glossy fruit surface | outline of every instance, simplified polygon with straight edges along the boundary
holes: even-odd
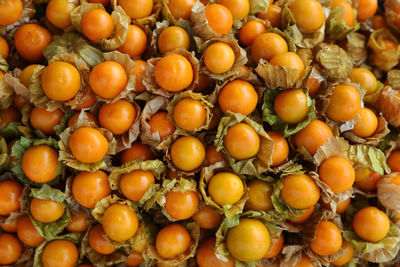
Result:
[[[260,138],[258,134],[252,127],[245,123],[238,123],[228,129],[226,136],[224,138],[224,146],[228,153],[234,158],[238,160],[242,160],[247,159],[253,157],[258,153],[260,146]]]
[[[10,25],[18,21],[22,13],[23,9],[23,4],[21,0],[7,0],[0,3],[0,25],[3,26]]]
[[[92,163],[97,162],[103,159],[106,154],[108,150],[108,141],[101,132],[93,128],[86,127],[82,127],[75,131],[71,136],[69,140],[69,147],[73,156],[79,161],[86,163]]]
[[[83,15],[81,24],[83,34],[92,42],[96,42],[101,40],[110,37],[114,30],[114,25],[113,21],[111,17],[106,11],[99,9],[92,9]]]
[[[22,249],[22,245],[21,243],[16,236],[8,233],[2,233],[4,234],[0,234],[0,264],[3,265],[13,264],[20,257]]]
[[[290,206],[297,209],[304,209],[308,208],[312,206],[318,202],[320,196],[320,192],[319,188],[312,178],[305,174],[295,174],[284,177],[283,181],[283,187],[281,190],[281,196],[286,203]]]
[[[206,124],[207,120],[207,111],[204,105],[201,101],[194,99],[190,98],[186,98],[179,101],[175,107],[173,113],[173,117],[175,122],[177,126],[187,131],[193,131],[201,127]]]
[[[36,62],[34,63],[40,62],[43,58],[42,52],[44,48],[50,44],[52,40],[52,36],[50,32],[45,28],[36,24],[25,24],[16,32],[14,37],[15,47],[19,55],[30,62]]]
[[[272,186],[266,182],[261,180],[256,179],[248,183],[248,198],[245,205],[245,208],[249,210],[253,210],[264,211],[266,212],[272,209],[272,203],[271,199],[272,191]]]
[[[194,215],[198,208],[199,202],[199,198],[197,192],[188,190],[184,192],[177,192],[172,190],[167,193],[166,196],[165,208],[168,214],[172,217],[177,220],[184,220],[189,218]]]
[[[124,196],[133,201],[139,201],[150,187],[151,185],[155,183],[155,179],[151,171],[134,170],[128,173],[123,174],[121,178],[119,186]]]
[[[298,148],[303,147],[312,155],[314,155],[319,147],[323,145],[333,135],[331,130],[328,125],[323,122],[319,120],[315,120],[310,123],[304,128],[295,135],[295,143]]]
[[[275,33],[262,33],[255,38],[251,49],[251,54],[254,61],[257,62],[261,59],[267,60],[268,61],[272,59],[275,55],[283,53],[288,51],[288,46],[286,41],[279,35]]]
[[[135,0],[131,1],[127,0],[118,0],[118,3],[124,10],[131,19],[138,19],[150,16],[153,10],[153,1],[151,0]]]
[[[128,79],[127,75],[123,67],[118,63],[114,61],[104,61],[94,67],[90,73],[89,78],[89,83],[91,88],[95,93],[101,97],[108,99],[113,98],[120,94],[124,90],[127,83]]]
[[[274,102],[274,110],[278,117],[282,120],[288,123],[297,123],[305,119],[310,108],[307,102],[307,97],[305,93],[298,89],[291,89],[282,91],[275,99]]]
[[[228,257],[228,261],[226,262],[221,260],[216,257],[214,246],[215,248],[216,239],[214,238],[208,238],[200,244],[197,252],[196,259],[197,263],[199,267],[211,267],[215,266],[226,267],[234,267],[235,265],[234,259],[230,256]]]
[[[113,204],[106,209],[103,215],[102,224],[104,231],[109,238],[115,241],[120,242],[130,239],[136,232],[138,228],[138,218],[135,212],[125,204]]]
[[[98,253],[104,255],[108,255],[113,253],[116,249],[110,242],[109,240],[105,239],[103,235],[105,234],[101,224],[97,224],[90,230],[89,237],[89,243],[92,249],[96,251]]]
[[[157,251],[163,258],[170,259],[176,256],[185,252],[189,249],[192,239],[188,232],[186,228],[179,224],[174,223],[167,226],[161,229],[157,235],[156,240],[156,247]]]
[[[240,178],[236,175],[232,173],[225,172],[221,172],[213,176],[209,182],[208,187],[208,192],[214,202],[221,206],[228,205],[228,204],[232,205],[238,201],[239,201],[243,194],[243,183]]]
[[[42,262],[44,267],[55,267],[61,265],[67,267],[71,267],[75,266],[78,261],[79,255],[78,249],[74,243],[68,240],[54,240],[45,245],[41,257]]]
[[[233,17],[231,12],[225,6],[217,4],[212,4],[205,7],[205,14],[208,24],[212,30],[213,30],[218,33],[223,34],[228,34],[230,31],[232,27],[233,21]]]
[[[322,162],[320,166],[318,171],[320,178],[324,183],[328,184],[331,189],[334,193],[341,193],[351,188],[355,180],[355,172],[351,162],[347,159],[339,157],[330,157]]]
[[[30,212],[33,218],[40,222],[44,223],[48,223],[56,221],[64,215],[65,208],[62,203],[49,199],[45,199],[33,198],[30,203]]]
[[[24,244],[31,247],[36,247],[40,245],[45,239],[39,233],[33,224],[31,219],[28,215],[24,215],[18,219],[17,228],[17,234],[20,241]]]
[[[71,25],[71,21],[70,16],[71,12],[77,5],[76,3],[67,1],[68,0],[51,0],[48,4],[46,8],[46,17],[50,23],[51,23],[55,26],[60,29],[64,29]]]
[[[353,219],[353,228],[357,235],[363,239],[370,242],[377,242],[385,237],[389,231],[390,226],[390,222],[388,216],[383,212],[377,208],[371,206],[362,209],[357,212]]]
[[[184,49],[189,50],[190,44],[190,39],[188,33],[182,28],[178,26],[170,26],[162,31],[158,38],[158,48],[162,55],[163,54],[172,51],[176,49]]]
[[[336,225],[329,221],[321,221],[318,225],[316,229],[314,240],[312,241],[311,246],[312,251],[319,255],[323,256],[332,255],[338,252],[342,245],[342,237],[339,229]]]
[[[258,99],[258,96],[253,86],[249,83],[245,81],[241,80],[234,80],[234,81],[227,83],[222,89],[218,96],[218,103],[222,111],[224,112],[228,110],[236,113],[240,113],[244,115],[248,115],[253,112],[256,107]]]
[[[23,187],[19,182],[10,180],[8,180],[0,182],[0,215],[3,216],[7,216],[12,212],[18,211],[20,208],[20,202],[19,200],[22,194]]]
[[[226,72],[231,69],[235,61],[235,55],[232,49],[228,44],[221,42],[215,42],[208,47],[205,51],[204,56],[204,63],[208,70],[214,73],[220,74]]]
[[[147,36],[143,29],[138,26],[134,25],[129,25],[129,27],[126,39],[123,45],[118,48],[118,51],[122,52],[127,54],[132,58],[138,57],[144,53],[147,47]]]
[[[324,11],[322,5],[318,1],[314,0],[296,0],[291,3],[289,7],[291,10],[298,26],[308,31],[314,31],[318,29],[323,23],[325,19]]]
[[[200,140],[195,137],[191,136],[185,136],[179,138],[172,144],[170,152],[171,158],[176,167],[182,170],[187,171],[191,171],[201,166],[205,158],[205,149],[203,144]]]
[[[339,84],[333,88],[332,93],[330,97],[330,102],[326,111],[326,115],[331,119],[338,122],[343,122],[354,119],[356,116],[360,111],[361,107],[361,103],[360,96],[355,87],[349,85],[343,84]]]
[[[106,103],[102,105],[100,109],[98,114],[100,125],[105,128],[111,131],[115,135],[119,135],[124,133],[128,131],[134,122],[136,118],[136,110],[134,106],[127,100],[122,99],[112,103]]]
[[[40,145],[32,147],[25,152],[22,161],[22,168],[26,176],[31,180],[38,183],[44,183],[48,182],[52,180],[56,177],[56,173],[58,166],[58,155],[55,149],[49,146],[45,145]]]

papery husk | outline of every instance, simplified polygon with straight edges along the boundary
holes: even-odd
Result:
[[[29,99],[30,95],[29,89],[24,85],[21,82],[19,78],[19,77],[22,72],[19,68],[17,68],[13,70],[12,73],[6,73],[4,77],[4,81],[12,88],[15,94],[22,96],[28,99]],[[12,103],[12,100],[8,100],[11,101]],[[5,103],[1,104],[4,105],[4,104]]]
[[[0,80],[0,109],[6,109],[10,107],[12,103],[13,99],[13,94],[14,92],[12,88],[6,81],[5,77],[1,79]],[[7,73],[6,73],[5,75],[11,75]]]
[[[75,62],[79,63],[79,65],[87,65],[87,68],[92,67],[104,61],[104,57],[101,50],[89,44],[87,40],[76,32],[70,32],[64,34],[60,36],[54,36],[52,43],[43,49],[43,54],[49,62],[54,61],[52,58],[55,57],[73,57]]]
[[[210,181],[212,177],[220,171],[223,171],[224,166],[223,162],[217,162],[216,164],[203,168],[200,175],[199,188],[205,204],[214,207],[216,210],[225,215],[226,218],[231,218],[237,214],[243,213],[242,212],[245,204],[248,198],[247,188],[245,180],[246,178],[242,176],[239,176],[243,182],[244,189],[241,197],[236,203],[223,206],[219,205],[213,201],[207,190],[207,186]]]
[[[396,89],[400,88],[400,69],[392,69],[387,72],[387,78],[388,86],[390,86],[395,89]]]
[[[191,244],[189,249],[185,252],[172,259],[166,259],[159,255],[155,246],[150,246],[147,250],[147,256],[151,259],[157,260],[158,262],[171,265],[172,266],[174,266],[185,263],[187,260],[195,256],[199,241],[200,233],[200,228],[198,224],[194,222],[191,222],[184,225],[185,227],[188,231],[191,237]]]
[[[370,262],[377,263],[388,262],[394,259],[397,255],[400,248],[400,239],[399,230],[397,226],[391,224],[388,234],[382,239],[376,243],[370,242],[365,241],[361,239],[351,230],[347,230],[343,232],[343,238],[347,240],[354,248],[354,249],[360,253],[359,257],[366,260]]]
[[[307,83],[308,79],[315,79],[318,81],[319,85],[319,90],[311,97],[314,97],[320,93],[323,89],[327,87],[327,81],[323,75],[322,74],[318,66],[317,65],[313,65],[310,73],[306,81]],[[306,87],[304,83],[302,86],[303,88]]]
[[[47,240],[52,240],[57,237],[57,235],[61,233],[71,220],[71,215],[68,207],[66,203],[66,194],[59,190],[51,187],[47,184],[43,184],[43,185],[40,189],[32,188],[29,197],[32,198],[45,199],[49,199],[61,203],[64,208],[64,212],[62,216],[57,220],[49,223],[45,223],[38,221],[32,216],[29,210],[29,215],[31,219],[34,226],[40,235],[44,237]]]
[[[367,38],[362,34],[356,32],[352,32],[346,35],[347,44],[346,45],[346,51],[352,60],[354,65],[359,66],[365,62],[366,61],[368,52],[366,46],[366,42]]]
[[[316,113],[315,100],[311,99],[308,93],[308,89],[299,89],[306,94],[307,98],[307,105],[309,109],[305,118],[301,121],[295,124],[290,124],[281,120],[276,114],[274,110],[274,102],[276,98],[282,91],[276,90],[272,90],[268,89],[264,91],[262,110],[262,117],[263,121],[271,125],[273,130],[279,132],[285,137],[287,137],[296,133],[305,128],[308,124],[316,119]]]
[[[82,239],[82,234],[74,233],[70,233],[65,235],[54,237],[53,239],[42,242],[35,250],[34,261],[33,266],[38,267],[44,267],[41,257],[44,249],[46,245],[50,242],[54,240],[67,240],[72,242],[78,247],[80,243],[81,237]]]
[[[384,86],[384,84],[379,81],[377,81],[377,85],[376,90],[372,93],[368,93],[363,97],[364,102],[369,104],[376,109],[376,108],[378,105],[378,101],[380,97],[381,91],[383,90]]]
[[[280,266],[283,267],[292,267],[297,265],[300,261],[303,253],[307,255],[307,252],[305,251],[303,246],[299,245],[286,245],[282,250],[282,252],[281,252],[283,256],[280,262]]]
[[[127,35],[130,23],[130,19],[125,12],[120,6],[118,6],[112,10],[111,16],[114,26],[114,30],[110,37],[102,39],[96,42],[102,50],[109,51],[114,50],[121,46],[125,42]],[[83,3],[71,11],[71,22],[77,31],[82,32],[81,24],[83,16],[89,11],[96,9],[105,10],[104,6],[101,4],[97,4],[93,3],[83,2]]]
[[[171,180],[167,179],[164,179],[161,186],[161,189],[156,192],[147,202],[145,205],[145,210],[147,211],[151,208],[153,208],[156,203],[161,207],[163,215],[171,222],[178,221],[169,214],[165,208],[166,200],[166,194],[171,191],[183,193],[187,191],[197,191],[197,184],[195,180],[191,179],[186,179],[181,177],[179,180],[175,179]]]
[[[201,62],[202,66],[201,71],[213,79],[218,80],[223,80],[228,77],[238,74],[237,67],[245,65],[247,62],[247,57],[246,50],[240,47],[238,41],[233,37],[229,35],[224,35],[220,37],[213,37],[208,39],[204,42],[198,45],[198,49],[199,53],[202,53]],[[219,73],[219,74],[211,72],[205,65],[204,60],[204,54],[207,48],[211,45],[217,42],[222,42],[230,46],[234,53],[235,58],[234,63],[231,68],[227,71],[223,73]]]
[[[352,33],[356,31],[360,28],[360,24],[358,22],[356,18],[357,16],[357,12],[354,8],[352,9],[354,18],[352,23],[349,27],[344,19],[345,8],[341,6],[337,6],[332,8],[331,9],[329,15],[327,19],[327,35],[328,35],[330,39],[339,40],[345,39],[346,35],[347,35]]]
[[[152,58],[147,61],[145,73],[142,79],[143,83],[147,90],[156,95],[159,95],[170,99],[174,95],[182,92],[183,91],[188,91],[194,89],[198,81],[199,71],[200,67],[199,60],[195,57],[195,53],[182,49],[177,49],[164,54],[166,55],[173,54],[177,54],[182,56],[186,58],[192,66],[193,72],[193,79],[191,84],[186,88],[178,92],[170,92],[160,87],[157,83],[155,79],[154,72],[155,67],[161,58]]]
[[[395,176],[400,175],[400,173],[398,172],[393,172],[387,175],[386,175],[379,179],[377,186],[377,197],[381,205],[388,209],[398,211],[400,211],[400,186],[391,182],[391,181]]]
[[[0,135],[0,172],[9,167],[10,158],[9,155],[8,147],[5,139]]]
[[[19,198],[20,208],[16,211],[12,212],[7,216],[0,215],[0,223],[10,224],[20,217],[24,215],[26,210],[28,209],[28,197],[30,192],[30,188],[29,185],[25,184],[24,183],[22,192],[20,197]],[[13,173],[9,172],[5,172],[0,175],[0,182],[7,181],[15,181],[18,179],[17,178]]]
[[[59,157],[59,161],[61,161],[66,165],[74,169],[81,171],[88,171],[93,172],[97,170],[102,169],[109,170],[111,166],[111,162],[110,155],[115,154],[116,152],[116,141],[111,132],[103,128],[98,128],[95,123],[87,121],[87,116],[85,112],[81,111],[76,124],[66,129],[59,135],[61,141],[57,141],[60,148]],[[95,163],[85,163],[81,162],[74,158],[69,148],[69,140],[74,131],[82,127],[89,127],[93,128],[97,130],[104,135],[108,142],[108,152],[106,156],[100,161]]]
[[[210,123],[212,118],[212,114],[210,109],[214,106],[209,102],[208,102],[206,97],[199,93],[195,93],[191,91],[185,91],[185,92],[175,95],[174,97],[169,103],[167,107],[168,115],[169,120],[175,124],[175,125],[178,130],[177,132],[182,134],[185,133],[187,134],[194,133],[204,130],[208,129]],[[206,111],[206,119],[207,117],[205,124],[198,128],[192,131],[187,131],[179,127],[174,120],[174,110],[176,106],[179,102],[180,101],[187,98],[190,98],[196,100],[197,100],[202,104]]]
[[[126,163],[119,167],[115,167],[109,175],[108,180],[110,184],[110,188],[113,190],[120,190],[120,180],[124,174],[129,173],[135,170],[151,171],[154,176],[156,180],[161,180],[163,177],[166,170],[166,166],[159,160],[148,160],[144,161],[140,160],[131,161]],[[147,190],[143,196],[137,204],[142,205],[148,200],[160,189],[160,184],[152,184]]]
[[[10,33],[11,32],[15,33],[15,29],[16,29],[23,25],[31,22],[34,17],[36,12],[35,8],[32,8],[32,4],[33,4],[31,0],[24,0],[22,1],[23,7],[22,12],[20,17],[19,17],[18,21],[10,25],[4,26],[0,26],[0,35],[3,36]]]
[[[22,168],[22,159],[25,152],[30,148],[34,146],[41,145],[48,145],[58,151],[57,141],[51,138],[47,139],[30,139],[22,137],[12,146],[11,155],[11,162],[12,166],[11,170],[18,178],[22,182],[31,186],[36,187],[40,187],[44,184],[34,182],[27,177],[24,172]],[[55,184],[59,182],[58,179],[62,179],[65,171],[64,166],[59,160],[58,164],[54,179],[47,183],[50,184]]]
[[[316,55],[316,59],[320,65],[322,73],[329,79],[332,80],[344,79],[348,77],[352,70],[353,66],[353,62],[351,57],[340,47],[336,45],[332,44],[326,44],[324,43],[318,46],[318,52]]]
[[[232,169],[236,174],[249,175],[258,175],[262,173],[267,171],[272,163],[273,143],[272,139],[268,135],[263,128],[263,126],[257,123],[253,120],[241,114],[229,112],[231,111],[227,111],[225,117],[221,118],[215,138],[214,144],[218,152],[222,150]],[[245,123],[252,127],[259,135],[260,139],[260,148],[256,156],[249,159],[243,160],[236,160],[230,156],[228,152],[224,146],[224,138],[229,128],[239,123]]]
[[[394,94],[397,94],[397,91],[393,90],[390,86],[386,86],[381,92],[378,102],[378,107],[379,113],[380,111],[385,119],[386,119],[388,123],[397,128],[399,128],[400,126],[400,97],[398,97]]]
[[[156,236],[157,234],[157,226],[153,220],[154,219],[145,214],[141,214],[141,222],[139,226],[137,231],[133,237],[131,242],[132,244],[131,246],[134,251],[141,252],[143,255],[146,262],[149,261],[149,258],[147,254],[146,255],[146,250],[152,245],[154,245]]]
[[[377,128],[373,134],[371,136],[363,138],[356,135],[351,131],[344,132],[343,135],[345,138],[354,143],[360,144],[364,144],[368,145],[377,146],[379,143],[390,131],[388,127],[387,123],[384,117],[380,116],[379,118],[378,116],[378,123]]]
[[[299,79],[297,81],[298,70],[284,66],[275,66],[266,61],[262,59],[259,62],[259,63],[255,69],[256,73],[263,79],[269,89],[284,88],[282,89],[293,88],[299,88],[305,83],[306,79],[309,74],[311,70],[311,66],[306,66]]]
[[[400,33],[400,30],[397,23],[396,22],[400,20],[400,15],[397,11],[396,13],[396,7],[398,6],[399,2],[398,0],[385,0],[384,3],[384,16],[386,24],[390,27],[390,29],[396,32],[396,33]]]
[[[311,32],[305,30],[298,26],[297,26],[295,18],[292,12],[289,8],[287,4],[282,8],[281,20],[281,24],[284,31],[287,34],[292,38],[297,47],[306,48],[313,48],[323,41],[325,36],[325,31],[326,25],[324,20],[323,24],[316,30]],[[286,1],[289,3],[290,1]]]
[[[130,19],[128,15],[129,21],[129,22],[132,20],[133,24],[146,25],[147,25],[151,28],[153,28],[156,23],[157,19],[158,20],[160,12],[161,12],[162,4],[162,0],[153,0],[153,8],[152,12],[149,16],[137,19],[131,19]],[[120,8],[122,9],[118,4],[118,0],[113,0],[111,1],[112,9],[115,10],[118,8]]]
[[[65,192],[66,197],[65,201],[67,204],[71,214],[71,216],[75,214],[84,214],[86,218],[87,224],[90,225],[94,223],[95,219],[91,216],[90,211],[91,210],[85,207],[84,207],[78,203],[74,197],[72,192],[72,188],[73,180],[74,180],[73,176],[71,176],[67,178],[65,188]]]
[[[383,71],[388,71],[399,63],[400,55],[400,46],[398,46],[396,50],[385,50],[385,46],[383,42],[385,40],[389,40],[394,41],[397,45],[399,42],[395,36],[386,28],[380,28],[382,29],[375,30],[370,36],[367,44],[370,49],[374,50],[370,57],[371,64],[377,67]]]
[[[33,138],[32,137],[32,130],[28,127],[17,122],[10,122],[6,127],[1,130],[0,131],[0,135],[4,137],[4,138],[8,140],[17,139],[23,136],[29,139]],[[30,107],[27,104],[26,107]]]
[[[140,139],[142,143],[148,145],[157,150],[166,150],[172,140],[172,135],[168,137],[163,140],[160,139],[159,132],[151,133],[151,128],[148,122],[153,115],[162,110],[166,111],[168,106],[169,100],[160,96],[156,96],[149,101],[148,101],[142,111],[142,115],[140,120],[141,122],[141,126]]]
[[[269,0],[249,0],[250,8],[249,14],[253,14],[252,15],[259,13],[265,13],[268,11],[268,7],[269,7],[271,1]]]

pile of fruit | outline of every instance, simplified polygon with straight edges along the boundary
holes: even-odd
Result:
[[[153,266],[246,267],[281,266],[285,267],[322,266],[400,266],[400,77],[400,4],[400,0],[277,0],[32,0],[0,0],[0,266],[70,267],[107,266]]]

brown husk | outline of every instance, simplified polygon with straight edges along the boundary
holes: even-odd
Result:
[[[128,131],[119,136],[115,136],[116,142],[116,153],[120,152],[127,149],[131,147],[132,145],[137,139],[140,133],[140,123],[141,113],[140,106],[135,102],[131,102],[131,103],[134,107],[136,111],[136,116],[134,121],[128,130]]]
[[[368,52],[366,46],[366,36],[359,33],[353,32],[346,36],[347,41],[346,50],[347,54],[349,55],[352,60],[354,65],[359,66],[365,62],[367,58],[367,54]]]
[[[367,44],[373,51],[369,58],[372,65],[373,65],[384,71],[388,71],[399,63],[400,55],[400,47],[399,45],[396,50],[385,50],[385,45],[383,41],[386,40],[394,41],[398,46],[399,42],[397,39],[389,30],[385,28],[380,28],[382,29],[375,30],[370,36]]]
[[[329,80],[335,80],[344,79],[348,77],[352,70],[353,66],[353,62],[351,57],[340,47],[334,44],[330,44],[322,43],[317,48],[318,52],[316,55],[316,61],[320,64],[321,70]]]
[[[377,197],[381,205],[390,210],[400,211],[400,186],[391,182],[391,181],[395,176],[400,175],[400,173],[396,172],[393,172],[387,175],[386,175],[379,179],[377,186]]]
[[[398,93],[389,86],[386,86],[381,92],[378,102],[378,109],[382,114],[382,115],[388,123],[397,128],[400,127],[400,97],[394,95]]]

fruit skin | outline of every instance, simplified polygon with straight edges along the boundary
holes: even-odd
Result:
[[[212,30],[218,33],[223,34],[228,34],[230,31],[232,27],[233,21],[233,17],[231,12],[225,6],[217,4],[210,4],[212,5],[207,5],[205,9],[205,14],[208,24]]]
[[[307,31],[311,32],[316,30],[321,27],[325,19],[324,11],[322,5],[318,1],[314,0],[296,0],[289,5],[289,9],[290,8],[296,21],[296,24]],[[312,17],[312,19],[309,18]]]
[[[76,3],[67,1],[68,0],[51,0],[48,4],[46,8],[46,17],[49,21],[49,22],[55,26],[60,29],[64,29],[71,25],[71,21],[70,16],[71,12],[77,5]]]
[[[272,166],[278,166],[284,163],[287,159],[289,155],[289,145],[286,139],[280,134],[276,132],[272,131],[268,131],[267,134],[270,136],[274,143],[272,158]]]
[[[228,83],[223,87],[218,96],[218,103],[222,111],[225,112],[229,110],[235,113],[240,113],[244,115],[248,115],[253,112],[257,105],[258,100],[258,96],[253,86],[249,83],[245,81],[238,79]]]
[[[14,263],[20,256],[21,254],[22,249],[22,245],[21,243],[16,236],[8,233],[2,233],[4,234],[0,234],[0,264],[2,265],[6,265]]]
[[[56,178],[56,174],[58,165],[58,155],[55,149],[49,146],[45,145],[40,145],[29,148],[24,154],[22,158],[22,168],[25,174],[28,178],[34,182],[41,183],[46,183]]]
[[[296,53],[292,52],[283,52],[285,53],[280,53],[273,56],[269,63],[275,66],[280,66],[289,68],[297,70],[297,74],[295,79],[296,83],[300,78],[303,73],[305,67],[303,62],[299,56]]]
[[[148,123],[150,127],[150,131],[153,135],[153,133],[157,133],[160,140],[163,140],[174,133],[176,129],[174,124],[170,121],[168,117],[168,113],[164,111],[160,111],[152,116],[148,122]]]
[[[23,4],[21,0],[7,0],[0,3],[0,25],[3,26],[10,25],[18,21],[22,13],[23,9]]]
[[[196,1],[197,0],[169,0],[168,3],[168,7],[170,10],[173,17],[178,20],[181,18],[186,20],[190,20],[191,18],[191,10]]]
[[[214,73],[219,74],[224,73],[231,69],[234,64],[235,60],[235,55],[233,50],[230,46],[225,43],[221,42],[215,42],[208,47],[205,51],[204,56],[204,63],[208,70]]]
[[[255,62],[259,62],[260,58],[268,61],[272,59],[275,55],[283,53],[288,51],[288,46],[286,41],[280,35],[273,33],[263,33],[255,37],[254,41],[252,45],[251,52],[252,57]]]
[[[189,50],[190,46],[190,39],[188,33],[182,28],[178,26],[170,26],[162,31],[159,37],[157,42],[160,53],[164,55],[165,54],[176,49],[180,49],[180,48],[184,49]]]
[[[305,119],[310,108],[307,103],[307,95],[299,89],[289,89],[285,90],[278,94],[274,101],[274,110],[278,117],[283,121],[289,123],[297,123],[302,121]]]
[[[105,234],[101,224],[97,224],[90,230],[89,235],[89,243],[92,249],[99,253],[103,255],[108,255],[113,253],[116,249],[110,242],[110,241],[104,238],[103,235]]]
[[[246,46],[248,46],[252,45],[257,36],[265,32],[266,28],[262,22],[256,20],[253,20],[249,21],[240,29],[239,34],[239,39],[242,44]]]
[[[45,199],[33,198],[30,203],[30,212],[33,218],[40,222],[45,223],[50,223],[58,220],[64,214],[65,208],[62,203],[49,199]]]
[[[144,53],[147,47],[147,36],[145,32],[139,27],[135,25],[129,25],[129,27],[126,39],[123,45],[116,49],[122,53],[126,53],[127,54],[132,58],[138,57]]]
[[[355,180],[355,172],[351,162],[345,158],[337,157],[330,157],[322,162],[320,166],[318,171],[321,181],[329,185],[330,189],[335,193],[340,193],[344,192],[352,187]]]
[[[215,249],[214,249],[216,242],[216,237],[212,237],[207,239],[200,244],[198,249],[197,251],[196,260],[199,267],[211,267],[215,266],[224,267],[233,267],[235,266],[235,262],[233,258],[229,255],[228,257],[228,261],[226,262],[219,259],[217,257],[215,254]]]
[[[326,111],[326,115],[332,120],[339,122],[343,122],[351,120],[356,117],[356,116],[360,111],[361,107],[361,103],[360,96],[356,88],[350,85],[344,84],[339,84],[333,88],[330,98],[329,97],[330,102]]]
[[[334,265],[337,266],[341,266],[346,264],[352,260],[354,252],[354,247],[344,239],[343,238],[342,249],[344,250],[344,254],[335,260],[330,263]]]
[[[194,99],[190,98],[186,98],[179,101],[176,105],[173,112],[173,117],[176,125],[183,129],[187,131],[193,131],[205,125],[207,121],[207,111],[201,101]]]
[[[165,209],[169,215],[173,218],[177,220],[184,220],[189,218],[193,216],[198,208],[199,202],[199,198],[196,191],[190,191],[182,192],[169,191],[166,195]]]
[[[315,232],[315,237],[310,246],[313,252],[319,255],[324,256],[332,255],[338,252],[342,245],[342,237],[339,229],[336,225],[329,221],[321,221],[318,225]]]
[[[214,202],[221,206],[228,205],[232,205],[241,199],[244,189],[243,183],[241,179],[236,175],[232,173],[226,172],[221,172],[214,175],[211,179],[208,184],[208,192],[210,196]]]
[[[156,248],[161,257],[168,259],[172,258],[187,251],[190,247],[191,242],[192,240],[190,235],[186,228],[179,224],[173,223],[161,229],[157,235],[156,240]]]
[[[0,182],[0,215],[3,216],[8,216],[12,212],[18,211],[20,209],[20,205],[19,198],[21,197],[23,188],[21,184],[20,183],[16,181],[7,180],[5,181]]]
[[[125,204],[118,204],[118,203],[110,206],[106,209],[103,215],[102,223],[104,231],[109,238],[115,241],[120,242],[125,241],[132,237],[137,231],[139,222],[136,213],[132,210]]]
[[[361,119],[361,120],[356,122],[352,131],[354,134],[360,137],[368,137],[374,134],[378,126],[378,119],[372,110],[371,110],[367,108],[361,108],[359,115]]]
[[[353,219],[353,228],[357,235],[363,239],[370,242],[378,242],[386,236],[389,231],[390,225],[390,221],[387,215],[376,207],[369,206],[362,209],[358,211],[355,215]]]
[[[255,156],[259,152],[260,144],[260,138],[258,134],[252,127],[245,123],[239,123],[229,128],[224,138],[224,146],[227,151],[231,156],[237,160],[242,160],[250,158]]]
[[[206,229],[212,229],[216,227],[222,222],[223,218],[224,217],[213,208],[213,207],[207,205],[201,208],[192,216],[194,221],[198,223],[201,228]]]
[[[90,41],[95,42],[99,41],[103,39],[107,39],[113,33],[114,29],[114,24],[110,15],[106,11],[99,9],[94,9],[85,13],[82,18],[81,24],[82,32]]]
[[[134,106],[128,100],[121,99],[113,103],[104,103],[101,107],[98,115],[99,117],[99,121],[101,126],[111,131],[115,135],[119,135],[123,134],[129,130],[131,126],[135,121],[136,117],[136,110]]]
[[[74,243],[68,240],[54,240],[48,243],[47,243],[43,250],[41,257],[42,262],[44,267],[57,267],[61,265],[67,267],[71,267],[75,266],[78,261],[79,255],[78,249]]]
[[[195,137],[191,136],[185,136],[177,139],[172,145],[170,150],[170,154],[172,161],[176,167],[184,171],[192,171],[196,169],[202,165],[204,161],[205,157],[205,149],[203,144],[200,140]]]
[[[150,16],[153,10],[153,1],[151,0],[130,0],[132,1],[126,0],[119,0],[118,3],[124,10],[131,19],[138,19]]]
[[[134,170],[128,173],[122,174],[119,184],[120,189],[124,195],[124,196],[133,201],[139,201],[147,191],[151,185],[155,183],[155,179],[151,171]]]
[[[32,247],[36,247],[40,245],[45,239],[39,234],[37,230],[34,226],[31,219],[28,215],[24,215],[18,219],[17,226],[17,233],[18,237],[22,243],[28,246]]]
[[[234,19],[241,19],[246,17],[249,13],[250,9],[250,5],[249,0],[218,0],[218,2],[217,3],[226,7],[229,9]]]
[[[273,190],[271,185],[264,181],[257,179],[255,179],[248,183],[248,197],[249,197],[246,202],[245,207],[247,210],[255,210],[264,211],[266,212],[272,209],[273,207],[271,199],[272,192]]]
[[[330,7],[332,8],[337,7],[341,7],[344,9],[344,13],[343,18],[347,26],[351,26],[354,20],[354,12],[351,5],[347,1],[343,0],[336,0],[332,2]]]
[[[288,206],[298,209],[305,209],[310,207],[317,203],[320,197],[320,189],[311,177],[305,174],[294,174],[285,177],[282,181],[283,185],[281,192],[281,196]]]
[[[95,129],[88,127],[82,127],[75,131],[71,136],[69,140],[69,147],[73,156],[79,161],[86,163],[94,163],[99,161],[103,159],[107,153],[108,149],[108,141],[101,132]]]
[[[304,128],[295,135],[295,143],[297,148],[304,146],[307,151],[312,155],[314,155],[319,147],[323,145],[333,135],[331,130],[328,125],[323,122],[319,120],[315,120],[310,123]]]

